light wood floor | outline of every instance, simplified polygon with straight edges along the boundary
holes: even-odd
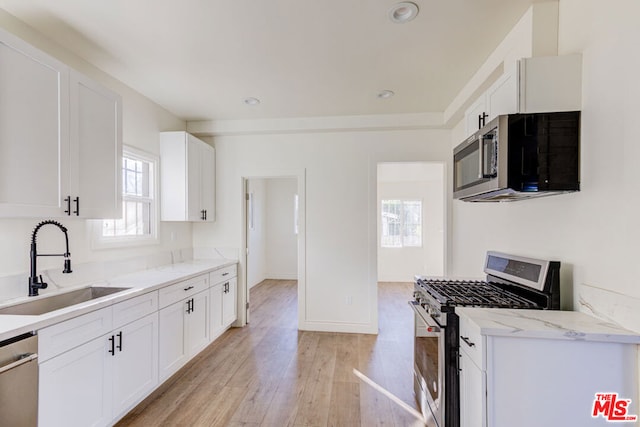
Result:
[[[126,416],[117,426],[399,426],[419,426],[423,424],[386,394],[353,374],[355,369],[412,408],[416,407],[413,395],[412,371],[413,315],[407,304],[413,287],[410,283],[380,283],[379,294],[379,335],[307,332],[297,330],[297,290],[295,281],[266,280],[251,290],[251,323],[247,327],[230,329]]]

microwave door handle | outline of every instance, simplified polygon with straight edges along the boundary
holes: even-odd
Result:
[[[478,178],[478,179],[482,179],[485,178],[484,169],[484,139],[482,135],[480,135],[478,139],[478,143],[479,147],[478,146],[479,156]]]

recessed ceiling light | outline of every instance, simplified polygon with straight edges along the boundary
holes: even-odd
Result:
[[[388,99],[394,96],[394,92],[390,90],[381,90],[377,95],[378,98],[383,99]]]
[[[397,23],[405,23],[410,21],[414,19],[417,15],[419,11],[418,7],[415,3],[411,2],[400,2],[393,6],[389,11],[389,17],[392,22]]]
[[[243,102],[247,105],[251,106],[255,106],[259,104],[260,104],[260,100],[254,97],[246,97]]]

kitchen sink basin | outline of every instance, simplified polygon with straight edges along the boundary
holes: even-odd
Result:
[[[93,287],[89,287],[57,295],[35,299],[27,302],[0,309],[0,315],[39,315],[99,298],[130,289],[121,287],[102,287],[97,286]]]

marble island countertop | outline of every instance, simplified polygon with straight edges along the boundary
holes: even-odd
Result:
[[[640,344],[640,334],[623,328],[618,325],[581,312],[569,311],[540,310],[499,309],[463,307],[458,307],[455,312],[462,318],[468,319],[478,327],[482,335],[530,338],[574,340]]]
[[[158,289],[205,273],[236,264],[238,260],[224,259],[213,259],[211,260],[196,260],[163,266],[156,268],[114,277],[108,280],[63,289],[55,293],[49,293],[40,297],[24,297],[0,303],[0,309],[30,301],[34,298],[43,298],[90,286],[113,287],[122,287],[130,289],[39,315],[24,315],[0,314],[0,342],[21,334],[37,330],[60,322]],[[25,283],[25,294],[28,289]]]

